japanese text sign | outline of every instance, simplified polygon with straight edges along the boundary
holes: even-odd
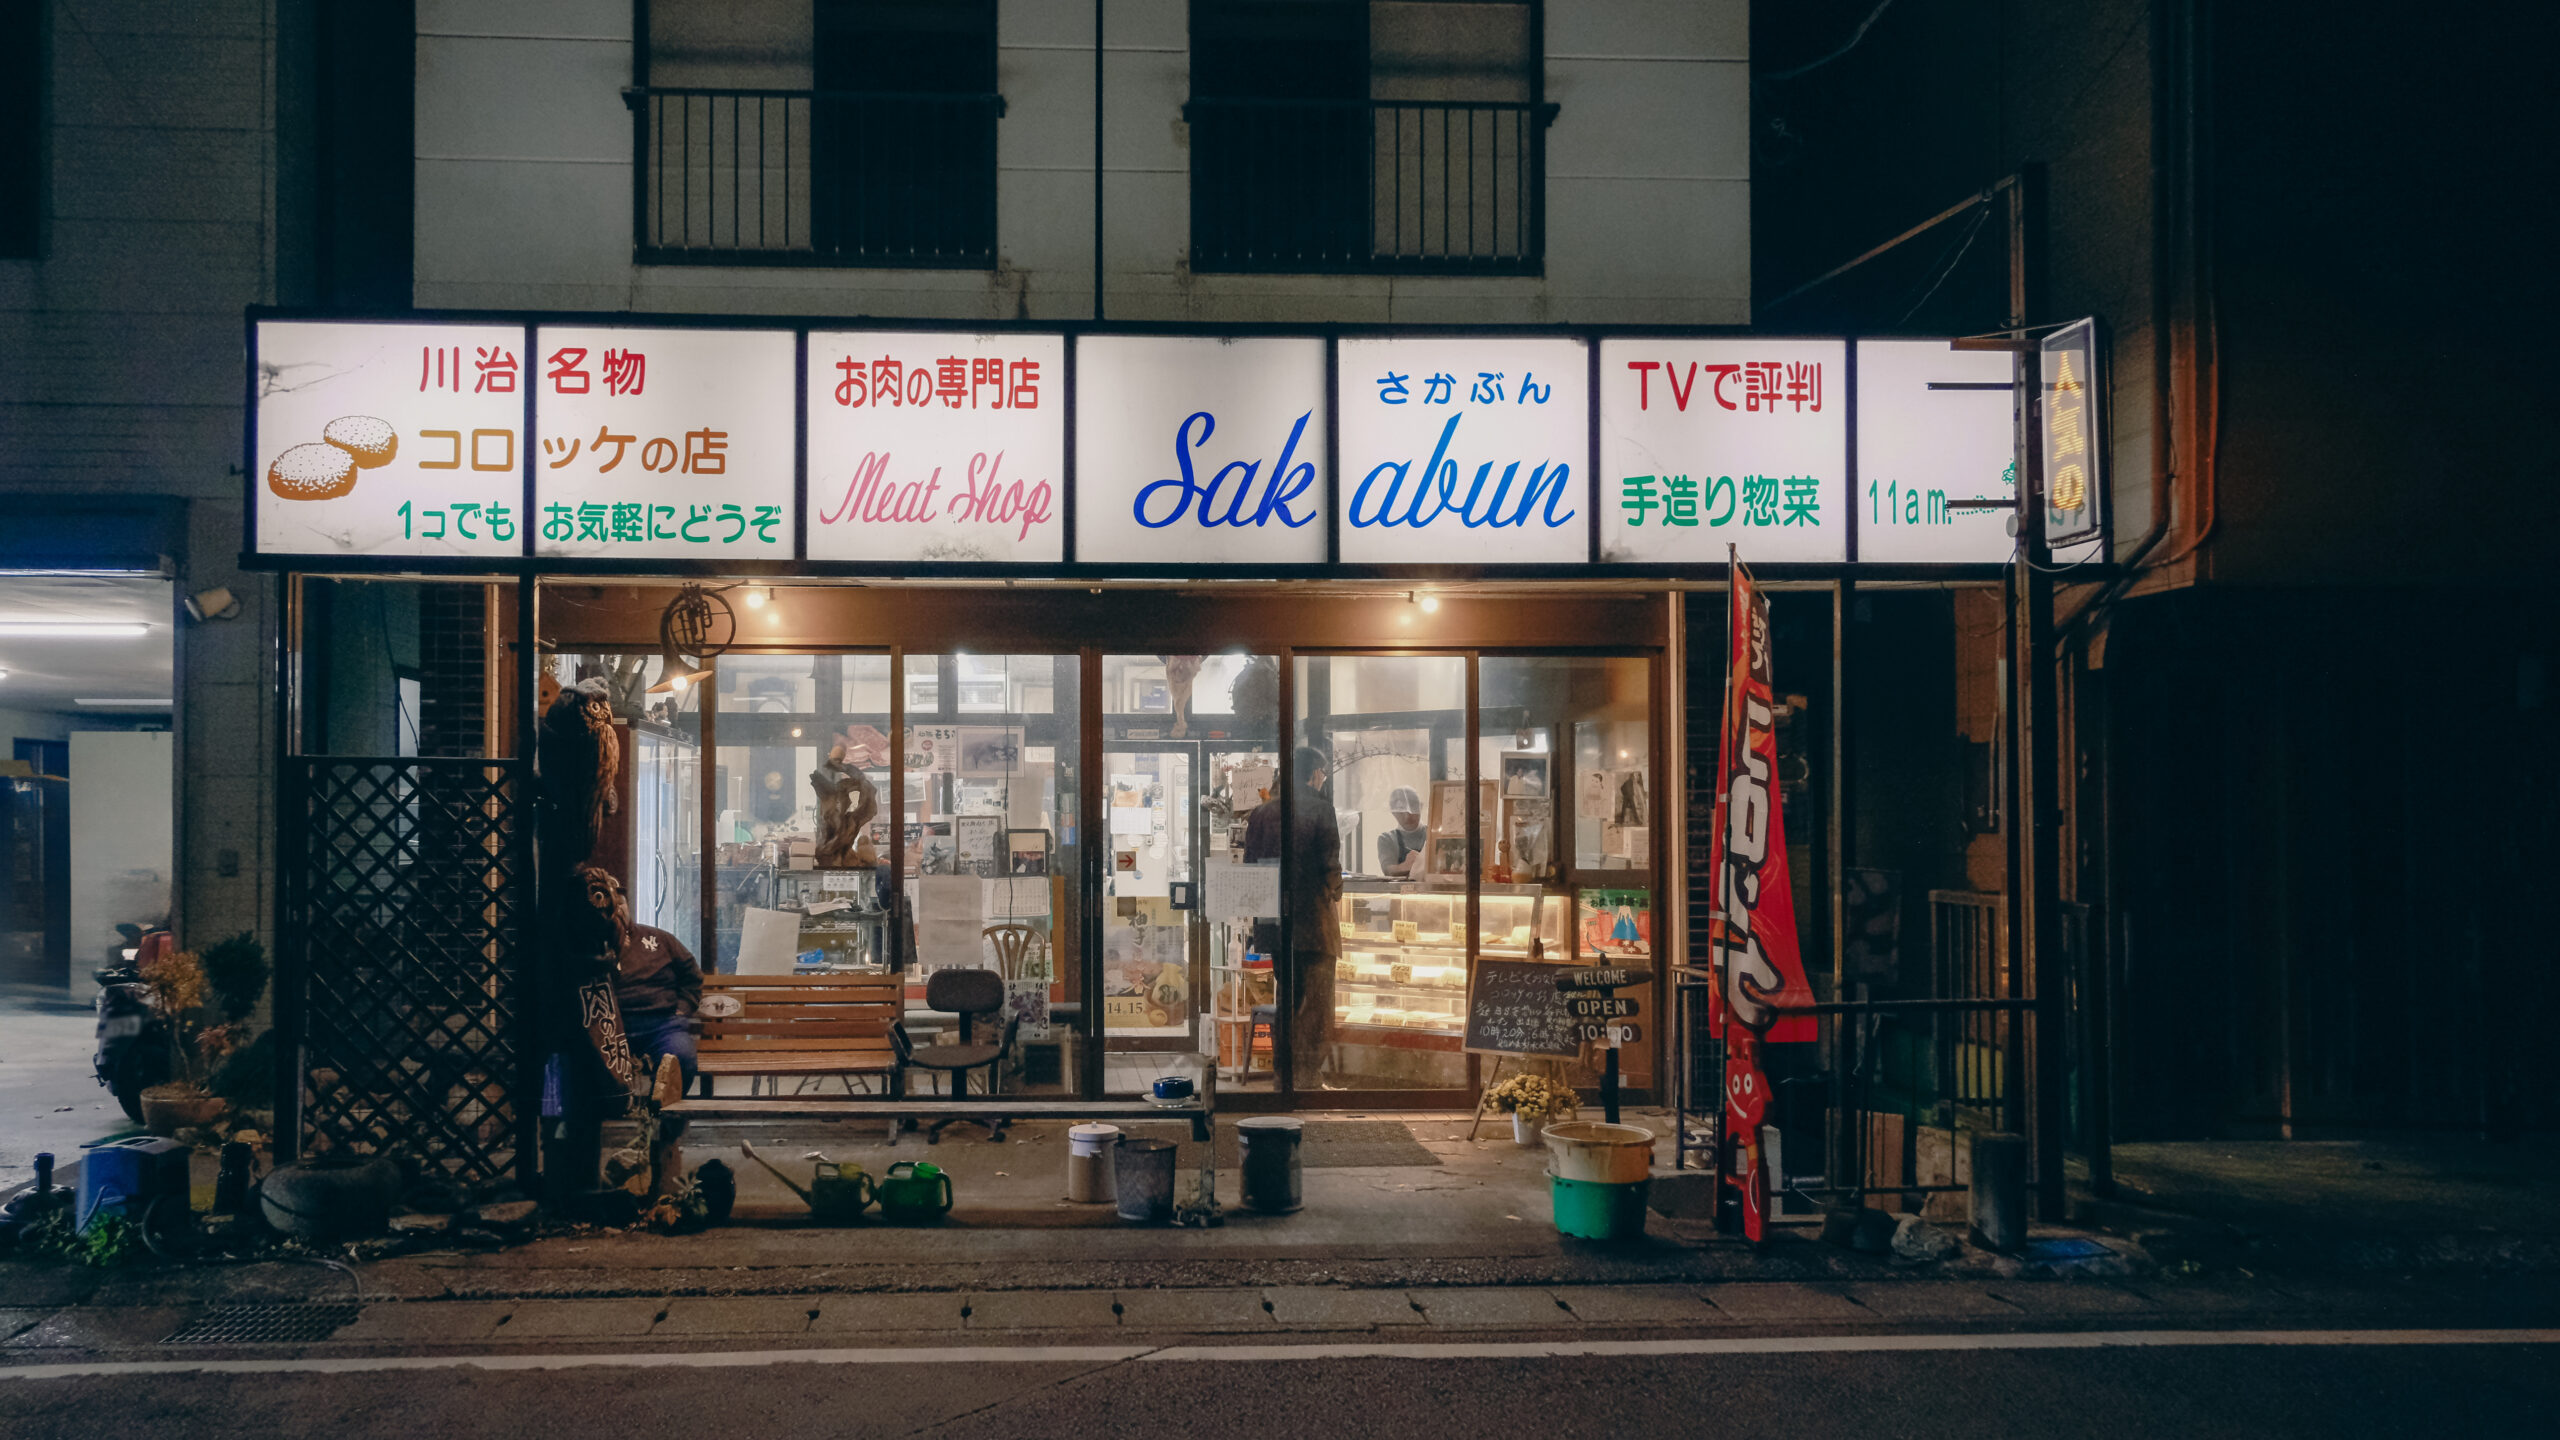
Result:
[[[2048,544],[2059,545],[2098,537],[2103,525],[2103,474],[2097,425],[2098,405],[2094,320],[2084,319],[2047,335],[2041,343],[2041,390],[2045,536]]]
[[[1858,558],[1865,562],[2000,563],[2010,558],[2014,544],[2009,528],[2015,509],[1957,509],[1950,500],[2015,501],[2013,360],[2006,353],[1952,350],[1944,340],[1857,341]]]
[[[1580,338],[1343,338],[1337,351],[1341,478],[1340,559],[1347,563],[1581,564],[1589,561],[1589,439],[1588,348]]]
[[[818,560],[1058,563],[1064,559],[1065,341],[1062,335],[812,331],[807,346],[809,558]]]
[[[1322,564],[1327,558],[1325,515],[1332,489],[1326,458],[1325,345],[1320,338],[1091,337],[1077,340],[1077,560],[1086,562],[1194,564]]]
[[[527,333],[521,326],[263,321],[256,330],[252,475],[258,551],[278,554],[501,557],[523,553],[523,364]]]
[[[1683,340],[1643,338],[1604,341],[1601,348],[1601,556],[1606,562],[1711,563],[1723,561],[1729,543],[1740,543],[1763,561],[1837,562],[1845,558],[1849,525],[1845,512],[1847,415],[1843,342],[1811,340]]]
[[[541,326],[528,379],[536,394],[536,551],[543,556],[786,559],[794,555],[793,501],[797,468],[795,338],[791,332]]]

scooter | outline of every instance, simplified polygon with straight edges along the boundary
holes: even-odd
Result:
[[[141,964],[165,954],[174,942],[167,927],[117,926],[129,942],[119,963],[92,972],[100,988],[96,1002],[96,1050],[93,1060],[98,1082],[110,1089],[131,1121],[140,1123],[142,1092],[171,1078],[171,1038],[167,1019],[160,1014],[140,973]]]

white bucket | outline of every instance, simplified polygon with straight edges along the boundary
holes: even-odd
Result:
[[[1067,1200],[1080,1203],[1114,1203],[1117,1195],[1112,1149],[1122,1137],[1119,1127],[1105,1124],[1082,1124],[1070,1127],[1067,1166]]]
[[[1561,1179],[1604,1184],[1630,1184],[1646,1180],[1651,1172],[1654,1135],[1638,1126],[1584,1121],[1569,1121],[1548,1125],[1543,1133],[1551,1155],[1552,1173]]]

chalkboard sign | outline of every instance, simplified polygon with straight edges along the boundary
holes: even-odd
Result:
[[[1580,1054],[1576,1023],[1556,982],[1562,967],[1541,962],[1479,958],[1470,981],[1464,1048],[1472,1052],[1570,1057]]]

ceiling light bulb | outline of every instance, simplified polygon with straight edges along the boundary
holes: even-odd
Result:
[[[771,598],[770,588],[757,587],[745,590],[741,596],[745,604],[750,609],[762,608]]]
[[[1435,594],[1424,593],[1419,598],[1417,603],[1425,613],[1435,613],[1440,607],[1440,600]]]

